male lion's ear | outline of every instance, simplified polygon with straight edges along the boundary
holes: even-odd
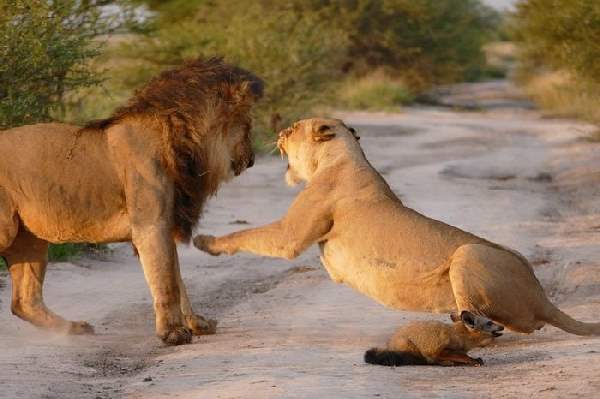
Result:
[[[262,87],[260,81],[244,81],[238,84],[237,84],[232,87],[232,95],[234,103],[238,105],[247,105],[255,102],[259,100],[262,96]]]
[[[319,124],[313,128],[312,137],[313,141],[317,142],[321,142],[328,141],[334,138],[336,134],[333,130],[331,126],[324,124]]]

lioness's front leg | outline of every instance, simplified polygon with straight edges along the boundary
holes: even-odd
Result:
[[[199,235],[194,238],[193,242],[196,247],[212,255],[217,256],[223,254],[232,255],[240,251],[244,251],[265,256],[279,257],[287,259],[293,259],[306,247],[312,244],[313,239],[305,240],[300,240],[289,233],[287,229],[282,226],[282,222],[276,222],[269,225],[257,228],[244,230],[226,235],[221,237],[215,237],[208,235]]]
[[[318,185],[303,190],[291,205],[286,216],[282,219],[265,226],[239,231],[220,237],[215,237],[208,235],[197,235],[193,241],[197,248],[215,256],[223,254],[231,255],[241,251],[249,252],[259,255],[293,259],[312,244],[321,240],[330,229],[333,223],[331,211],[332,199],[326,190],[320,190]]]

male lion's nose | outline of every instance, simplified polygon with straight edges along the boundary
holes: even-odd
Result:
[[[254,154],[252,154],[248,162],[248,163],[247,167],[249,168],[253,166],[255,161],[255,157]]]

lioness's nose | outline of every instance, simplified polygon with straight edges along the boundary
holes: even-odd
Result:
[[[255,157],[254,154],[252,154],[248,162],[248,163],[247,167],[249,168],[253,166],[255,161]]]

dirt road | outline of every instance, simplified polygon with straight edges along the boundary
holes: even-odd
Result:
[[[482,368],[405,367],[396,369],[364,365],[362,358],[365,349],[383,343],[398,324],[416,318],[448,319],[444,316],[393,311],[327,279],[314,248],[293,262],[243,255],[213,258],[190,248],[180,248],[184,278],[197,311],[220,320],[218,335],[196,338],[191,346],[165,347],[154,337],[152,303],[139,266],[127,246],[118,246],[106,260],[87,259],[50,265],[45,294],[50,307],[68,318],[88,320],[96,326],[97,336],[65,337],[43,333],[9,314],[10,280],[0,291],[0,398],[334,398],[489,397],[597,397],[600,386],[600,338],[582,338],[548,327],[531,336],[507,334],[494,346],[474,352],[487,362]],[[594,127],[572,121],[541,119],[503,82],[456,87],[444,93],[444,102],[461,108],[415,108],[399,114],[342,114],[347,123],[359,129],[367,156],[409,207],[521,251],[532,261],[552,300],[579,320],[600,320],[600,145],[584,141]],[[284,187],[285,163],[277,157],[264,157],[250,170],[222,189],[208,208],[200,231],[220,234],[274,220],[283,214],[297,191]]]

